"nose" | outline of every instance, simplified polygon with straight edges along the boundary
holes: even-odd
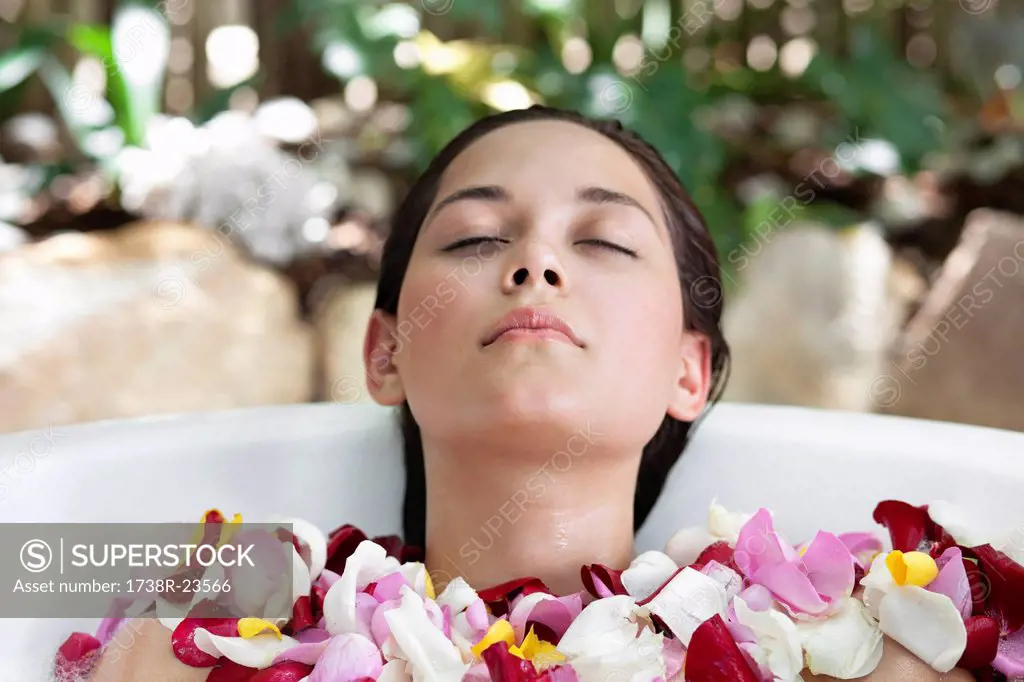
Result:
[[[566,274],[554,254],[534,247],[527,254],[518,256],[512,255],[507,265],[502,287],[504,292],[509,294],[529,288],[548,288],[559,291],[564,290],[567,286]]]

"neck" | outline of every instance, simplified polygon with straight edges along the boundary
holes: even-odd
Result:
[[[636,480],[639,453],[614,453],[599,449],[583,428],[575,436],[556,440],[562,447],[539,447],[527,453],[521,448],[501,448],[492,441],[456,448],[424,445],[427,482],[426,562],[438,591],[453,577],[462,576],[474,589],[483,589],[510,580],[527,576],[540,578],[555,594],[564,595],[581,590],[580,567],[595,562],[619,569],[627,567],[633,556],[633,508],[634,486],[623,483]]]

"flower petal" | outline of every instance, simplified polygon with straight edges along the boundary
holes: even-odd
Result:
[[[671,536],[665,546],[664,553],[680,566],[687,566],[693,564],[701,553],[706,548],[716,542],[716,538],[706,529],[702,527],[688,527],[679,530]]]
[[[292,661],[286,661],[256,672],[247,682],[302,682],[310,678],[308,677],[312,671],[311,666]]]
[[[298,645],[297,640],[287,636],[278,637],[272,634],[263,634],[247,639],[240,637],[215,635],[205,628],[199,627],[194,630],[194,644],[199,650],[218,657],[223,656],[240,665],[252,668],[262,669],[270,666],[278,654]]]
[[[966,619],[965,626],[967,633],[967,643],[964,653],[958,662],[957,667],[968,669],[980,669],[992,664],[998,649],[1000,630],[998,623],[992,618],[985,616],[974,616]]]
[[[283,661],[293,661],[312,666],[316,664],[330,643],[331,638],[330,637],[317,642],[301,643],[279,654],[273,659],[273,665]]]
[[[343,574],[349,557],[356,551],[357,547],[367,539],[366,535],[360,530],[354,526],[346,524],[332,531],[328,538],[326,568],[337,574]]]
[[[876,622],[865,607],[857,598],[849,597],[842,600],[840,608],[827,618],[797,622],[796,627],[802,647],[806,654],[806,663],[810,673],[827,675],[840,679],[854,679],[867,675],[875,670],[882,657],[883,649],[883,636]]]
[[[760,682],[758,677],[751,668],[736,643],[732,638],[721,617],[716,615],[701,624],[693,633],[684,663],[684,678],[686,682]]]
[[[102,645],[99,639],[86,633],[77,632],[71,634],[58,650],[56,656],[54,671],[57,680],[74,680],[86,678],[98,659]]]
[[[850,532],[837,535],[840,540],[847,548],[861,567],[865,569],[869,566],[876,555],[884,550],[881,540],[874,533],[864,532]]]
[[[793,551],[784,543],[774,529],[771,514],[767,509],[760,508],[740,530],[735,548],[734,559],[741,571],[749,579],[763,567],[788,562]]]
[[[862,599],[875,619],[879,618],[879,609],[882,599],[897,587],[886,562],[887,554],[879,554],[873,561],[868,572],[860,582],[863,589]]]
[[[596,598],[605,598],[615,595],[626,595],[627,592],[621,581],[621,571],[598,564],[581,566],[581,580],[586,590]]]
[[[532,663],[510,653],[510,646],[504,641],[499,641],[483,651],[482,656],[492,679],[501,682],[539,682],[541,677],[534,668]]]
[[[642,600],[654,593],[656,589],[665,583],[679,568],[671,558],[662,552],[654,551],[648,551],[637,556],[621,574],[621,582],[627,593],[635,599]]]
[[[936,563],[939,568],[938,576],[925,587],[930,591],[945,595],[954,603],[960,613],[962,618],[966,619],[972,614],[972,602],[970,586],[961,550],[957,547],[950,547],[945,550]]]
[[[380,674],[377,678],[377,682],[412,682],[412,676],[407,670],[407,663],[399,658],[385,663]]]
[[[894,549],[902,551],[917,551],[927,537],[927,530],[931,522],[926,507],[916,507],[904,502],[896,500],[887,500],[876,505],[873,515],[874,520],[887,528]]]
[[[408,660],[414,678],[427,679],[450,679],[454,676],[460,676],[468,669],[468,665],[464,664],[458,648],[447,638],[430,619],[426,610],[423,599],[412,588],[404,587],[402,596],[401,605],[397,608],[387,611],[384,616],[390,628],[391,634],[400,649],[398,657]]]
[[[937,594],[916,586],[903,586],[890,592],[881,601],[879,608],[879,626],[882,631],[939,672],[947,672],[953,669],[965,650],[967,642],[967,633],[960,613],[956,607],[945,595]]]
[[[808,577],[797,565],[781,562],[772,564],[765,564],[750,577],[750,581],[767,587],[778,600],[797,613],[820,615],[828,611],[830,604],[821,598]]]
[[[291,525],[291,531],[305,548],[308,553],[308,575],[314,581],[326,566],[328,546],[327,539],[317,526],[303,519],[295,518],[286,519],[283,523]]]
[[[1024,675],[1024,628],[1001,639],[998,644],[997,654],[992,664],[995,669],[1011,679]]]
[[[220,635],[233,636],[237,634],[237,625],[238,619],[232,618],[219,619],[197,618],[184,618],[171,633],[171,641],[172,649],[177,659],[187,665],[195,667],[209,667],[215,665],[220,655],[215,649],[208,652],[198,647],[195,638],[198,629],[204,629],[210,633]]]
[[[534,577],[525,577],[503,583],[498,585],[478,592],[478,596],[485,602],[495,616],[500,617],[507,614],[512,602],[516,597],[537,592],[551,593],[550,589],[540,580]]]
[[[753,632],[759,646],[767,653],[769,669],[775,677],[784,680],[792,680],[803,667],[799,634],[792,620],[781,612],[771,609],[763,611],[754,611],[738,596],[733,602],[738,622],[749,628]]]
[[[348,558],[342,577],[330,587],[324,599],[323,608],[327,629],[332,635],[358,632],[357,607],[357,593],[371,582],[391,572],[395,559],[388,558],[383,548],[370,541],[363,541]]]
[[[570,658],[583,657],[594,653],[627,647],[636,637],[637,627],[632,618],[636,610],[636,603],[631,597],[624,595],[617,595],[604,599],[596,600],[587,605],[569,627],[559,642],[558,647],[560,651]]]
[[[1010,557],[987,544],[972,548],[980,563],[982,572],[987,579],[989,588],[988,604],[1005,622],[1006,630],[1014,632],[1024,627],[1024,567],[1014,561]]]
[[[308,682],[352,682],[364,677],[376,678],[380,673],[383,666],[380,653],[376,645],[364,636],[357,634],[350,633],[333,636],[309,677]]]
[[[708,529],[712,536],[731,545],[737,545],[739,534],[744,525],[749,521],[752,515],[747,513],[731,512],[714,500],[709,506],[708,523]]]
[[[690,637],[700,624],[715,615],[725,616],[728,603],[725,588],[715,580],[687,566],[677,572],[675,576],[654,595],[641,604],[660,619],[684,645],[689,645]]]
[[[817,593],[829,602],[836,602],[852,594],[855,577],[854,573],[855,559],[845,544],[834,533],[818,532],[801,558],[801,563],[810,581]]]

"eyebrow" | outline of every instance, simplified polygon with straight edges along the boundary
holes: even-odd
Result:
[[[503,187],[496,185],[473,186],[457,190],[440,201],[428,214],[423,225],[429,222],[446,207],[459,201],[476,200],[494,202],[510,202],[513,196]],[[594,186],[588,186],[577,191],[576,196],[577,201],[594,204],[616,204],[635,208],[644,213],[654,226],[658,225],[651,213],[632,197],[626,194],[605,188]]]

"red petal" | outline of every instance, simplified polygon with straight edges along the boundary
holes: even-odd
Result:
[[[981,614],[985,612],[989,588],[987,578],[983,575],[980,567],[978,563],[965,558],[963,561],[969,584],[970,592],[972,600],[972,613],[977,614]]]
[[[340,575],[344,570],[348,557],[352,555],[359,544],[368,538],[363,532],[354,526],[346,524],[340,527],[331,533],[328,540],[326,568]]]
[[[283,661],[268,668],[258,671],[248,682],[297,682],[308,676],[313,671],[313,666],[308,665],[293,661]]]
[[[314,584],[312,591],[311,604],[314,623],[319,622],[319,620],[323,615],[323,603],[328,589],[320,584]]]
[[[293,635],[307,628],[315,625],[317,621],[313,616],[311,597],[303,596],[297,600],[293,606],[293,616],[289,626]]]
[[[901,501],[893,500],[888,500],[879,503],[874,510],[873,517],[876,522],[886,527],[889,532],[893,548],[902,551],[917,551],[927,539],[927,531],[932,524],[925,506],[916,507]]]
[[[73,680],[87,677],[95,663],[101,649],[101,641],[94,636],[84,633],[77,632],[71,634],[57,651],[54,670],[56,678],[60,680]]]
[[[622,570],[615,569],[599,564],[584,565],[581,569],[581,579],[586,590],[595,597],[601,596],[596,589],[595,584],[595,579],[599,581],[604,585],[615,595],[624,595],[628,594],[622,583],[621,578]]]
[[[225,619],[186,618],[173,631],[171,637],[172,648],[176,657],[183,663],[195,667],[210,667],[217,663],[218,658],[210,655],[198,649],[194,643],[195,630],[201,627],[216,635],[227,636],[237,635],[237,628],[238,618]]]
[[[216,667],[211,670],[206,679],[206,682],[251,682],[254,676],[260,670],[241,665],[222,657],[219,661]]]
[[[500,617],[508,613],[509,603],[521,594],[530,594],[536,592],[550,593],[549,589],[540,579],[533,577],[526,577],[502,583],[498,585],[478,592],[478,596],[482,599],[496,617]]]
[[[225,519],[219,511],[214,509],[209,511],[204,517],[201,523],[216,524],[220,524],[224,523]]]
[[[694,570],[699,570],[709,562],[714,561],[726,566],[741,575],[742,574],[734,560],[734,550],[726,541],[718,541],[710,545],[703,550],[697,558],[694,564],[699,564],[700,568]]]
[[[529,661],[517,657],[509,653],[508,644],[502,640],[491,645],[482,652],[482,657],[487,666],[492,682],[537,682],[542,679],[543,675],[537,672]]]
[[[684,678],[686,682],[758,682],[759,678],[754,674],[720,616],[716,615],[703,623],[694,631],[684,662]]]
[[[398,535],[388,535],[386,536],[377,536],[372,538],[373,542],[385,548],[387,555],[396,558],[403,563],[422,561],[423,553],[421,549],[412,545],[405,545]]]
[[[1024,626],[1024,568],[1004,554],[987,545],[970,548],[979,559],[982,572],[989,588],[987,607],[999,614],[1009,632],[1014,632]]]
[[[957,667],[968,669],[977,669],[991,664],[997,653],[1000,630],[999,624],[992,618],[985,616],[973,616],[964,621],[967,632],[967,646],[961,658],[957,664]]]

